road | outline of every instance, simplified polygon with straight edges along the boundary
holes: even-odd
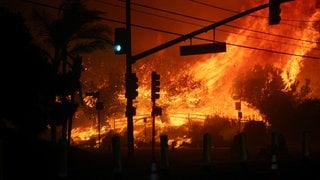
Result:
[[[160,149],[156,149],[156,173],[151,172],[152,159],[151,149],[147,148],[135,149],[135,159],[129,160],[126,156],[126,151],[123,149],[121,160],[121,171],[115,174],[112,153],[109,151],[90,151],[74,150],[70,154],[70,160],[68,176],[66,179],[95,179],[99,180],[114,179],[146,179],[150,180],[152,175],[156,174],[161,179],[184,179],[188,180],[197,179],[282,179],[320,179],[319,170],[319,158],[315,157],[310,157],[309,161],[304,161],[299,154],[292,153],[277,156],[275,161],[272,162],[272,157],[266,154],[252,153],[248,153],[247,161],[240,163],[240,158],[236,155],[231,155],[229,148],[212,148],[211,161],[209,165],[204,163],[204,161],[201,148],[183,148],[168,151],[168,157],[169,166],[162,168],[161,163]],[[275,169],[271,168],[272,163],[279,167]]]

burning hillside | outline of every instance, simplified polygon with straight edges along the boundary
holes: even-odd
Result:
[[[230,92],[233,80],[257,64],[271,64],[282,70],[282,77],[288,86],[296,80],[311,79],[312,96],[317,97],[320,92],[317,88],[319,82],[316,78],[315,73],[309,65],[318,55],[318,47],[320,11],[316,6],[317,0],[308,1],[296,0],[297,1],[282,4],[281,21],[279,25],[268,26],[268,10],[265,9],[236,21],[231,24],[238,29],[232,29],[225,41],[227,45],[227,52],[200,56],[195,56],[195,61],[177,63],[170,65],[170,61],[163,63],[169,58],[161,54],[151,62],[140,61],[133,65],[133,70],[137,73],[139,80],[139,95],[133,104],[137,109],[137,114],[134,118],[134,136],[137,141],[151,141],[151,103],[150,78],[152,71],[157,70],[161,77],[161,84],[160,99],[156,102],[163,110],[162,116],[156,118],[157,135],[174,128],[184,132],[175,135],[184,141],[191,142],[190,136],[186,136],[190,123],[195,123],[203,126],[206,118],[216,115],[233,119],[238,119],[238,112],[235,108],[235,101]],[[101,134],[111,132],[123,134],[126,130],[125,103],[123,81],[117,87],[121,87],[119,93],[114,95],[123,108],[118,115],[101,115]],[[75,117],[76,121],[91,121],[84,126],[80,126],[73,129],[72,135],[75,142],[86,140],[91,137],[96,137],[98,132],[93,121],[97,123],[97,115],[94,109],[87,115],[83,109],[79,109]],[[249,108],[246,103],[242,101],[243,120],[253,119],[258,120],[264,120],[258,109]],[[244,10],[266,3],[264,0],[252,0],[243,6]],[[111,76],[100,82],[96,89],[107,86],[107,82],[113,82],[112,78],[120,78]],[[220,29],[231,28],[228,26],[224,26]],[[89,84],[85,80],[83,84]]]

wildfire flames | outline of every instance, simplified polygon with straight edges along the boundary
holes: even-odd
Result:
[[[261,10],[251,15],[243,17],[233,23],[242,28],[237,29],[230,33],[225,40],[227,44],[227,52],[209,55],[197,56],[198,60],[194,63],[174,72],[161,73],[161,84],[160,99],[156,102],[163,110],[162,116],[156,118],[157,137],[164,132],[171,128],[185,127],[187,129],[191,122],[204,126],[204,120],[209,116],[217,115],[234,119],[238,119],[238,112],[234,107],[235,102],[230,93],[232,86],[232,82],[236,77],[257,64],[266,64],[271,63],[275,66],[283,70],[282,77],[289,87],[295,80],[299,79],[312,78],[310,77],[300,77],[299,74],[305,66],[305,62],[309,60],[308,57],[315,57],[318,52],[316,49],[318,45],[316,42],[319,38],[318,24],[320,19],[320,9],[316,8],[317,0],[311,0],[309,1],[297,0],[293,2],[283,3],[281,6],[282,11],[281,13],[282,19],[279,25],[268,26],[268,9]],[[139,78],[139,95],[134,101],[134,105],[137,109],[137,114],[134,118],[134,133],[135,141],[140,141],[151,142],[151,125],[150,78],[151,72],[159,65],[155,63],[154,67],[146,66],[142,64],[133,67]],[[102,117],[101,121],[108,125],[101,127],[100,132],[102,135],[111,131],[115,133],[125,133],[127,124],[126,119],[123,115],[123,118],[106,118]],[[94,125],[89,127],[74,127],[72,133],[72,138],[75,143],[95,137],[96,139],[98,131]],[[252,109],[242,102],[241,110],[243,113],[243,120],[253,119],[256,120],[264,120],[257,109]],[[185,132],[173,137],[169,137],[169,143],[175,140],[177,148],[183,142],[191,143],[192,139],[187,136]],[[242,9],[245,10],[260,5],[267,2],[260,0],[252,0]],[[123,94],[119,95],[119,99],[125,103],[124,90]],[[317,92],[312,92],[315,97]]]

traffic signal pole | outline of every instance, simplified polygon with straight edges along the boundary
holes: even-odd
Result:
[[[160,51],[164,49],[174,45],[183,41],[187,40],[200,34],[208,31],[230,22],[260,10],[266,8],[270,6],[270,5],[271,4],[267,3],[248,10],[247,10],[235,15],[212,24],[195,31],[172,40],[160,45],[145,51],[136,55],[132,56],[132,61],[134,62],[145,57]],[[279,0],[281,5],[281,3],[283,3],[293,1],[295,0]]]
[[[217,22],[190,33],[177,38],[155,47],[133,56],[132,54],[131,33],[131,19],[130,0],[126,0],[126,52],[125,50],[126,58],[126,83],[132,75],[132,65],[138,60],[157,52],[169,47],[186,40],[194,37],[200,34],[216,28],[220,26],[250,14],[257,11],[265,8],[270,7],[270,3],[264,4],[251,9],[247,10],[235,15]],[[128,155],[129,159],[134,158],[134,145],[133,124],[133,114],[134,116],[133,110],[135,111],[133,104],[133,97],[129,96],[127,98],[126,114],[127,118],[127,135]],[[294,1],[295,0],[277,0],[280,4],[285,2]],[[126,92],[130,92],[132,87],[126,86]],[[123,53],[117,52],[121,54]]]
[[[132,62],[131,33],[131,15],[130,4],[130,0],[126,0],[126,29],[127,37],[126,35],[127,40],[126,59],[126,82],[130,81],[130,79],[129,79],[132,74],[132,66],[133,62]],[[134,157],[134,148],[133,121],[133,115],[132,111],[133,107],[133,98],[130,96],[128,96],[127,99],[126,113],[127,119],[127,142],[128,154],[128,158],[132,160]],[[126,86],[126,92],[129,92],[131,87]]]
[[[152,159],[155,164],[155,161],[155,125],[155,117],[159,115],[161,115],[161,111],[159,107],[156,106],[156,100],[160,98],[160,75],[153,71],[151,74],[151,92],[152,110],[151,114],[152,116]]]
[[[155,114],[152,113],[152,161],[155,162]],[[152,100],[152,109],[154,109],[155,105],[155,100]]]

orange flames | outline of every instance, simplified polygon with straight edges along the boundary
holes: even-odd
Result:
[[[232,87],[232,83],[239,75],[252,67],[256,64],[266,64],[271,63],[283,70],[282,77],[289,87],[291,83],[297,79],[302,68],[304,68],[304,62],[308,59],[304,56],[311,56],[317,46],[317,41],[319,38],[319,33],[316,26],[320,18],[320,10],[315,8],[316,0],[310,1],[298,0],[282,4],[282,19],[279,25],[268,26],[268,10],[265,9],[251,15],[242,18],[233,23],[242,28],[237,29],[226,38],[227,46],[227,52],[209,55],[196,56],[198,59],[196,63],[186,65],[183,70],[161,73],[161,87],[160,98],[156,103],[163,108],[163,115],[156,118],[157,137],[169,128],[188,126],[191,122],[203,125],[204,120],[207,116],[216,115],[237,119],[237,111],[234,106],[235,100],[231,97],[230,90]],[[137,73],[139,78],[139,95],[133,104],[137,109],[137,116],[134,117],[134,136],[136,140],[151,141],[151,119],[150,114],[151,108],[150,93],[150,78],[151,72],[159,66],[155,63],[153,67],[147,67],[139,63],[134,69]],[[116,133],[123,133],[126,129],[127,122],[125,117],[121,118],[101,119],[110,125],[105,127],[102,133],[106,133],[111,130]],[[79,127],[73,129],[72,135],[75,142],[84,140],[97,135],[97,129],[90,127]],[[243,119],[247,119],[264,120],[258,110],[250,108],[243,101],[242,105]],[[176,139],[177,146],[183,142],[189,143],[193,140],[182,134],[174,139],[170,138],[169,143]],[[259,0],[252,0],[248,7],[254,7],[266,2]],[[125,102],[125,98],[120,95],[122,101]]]

